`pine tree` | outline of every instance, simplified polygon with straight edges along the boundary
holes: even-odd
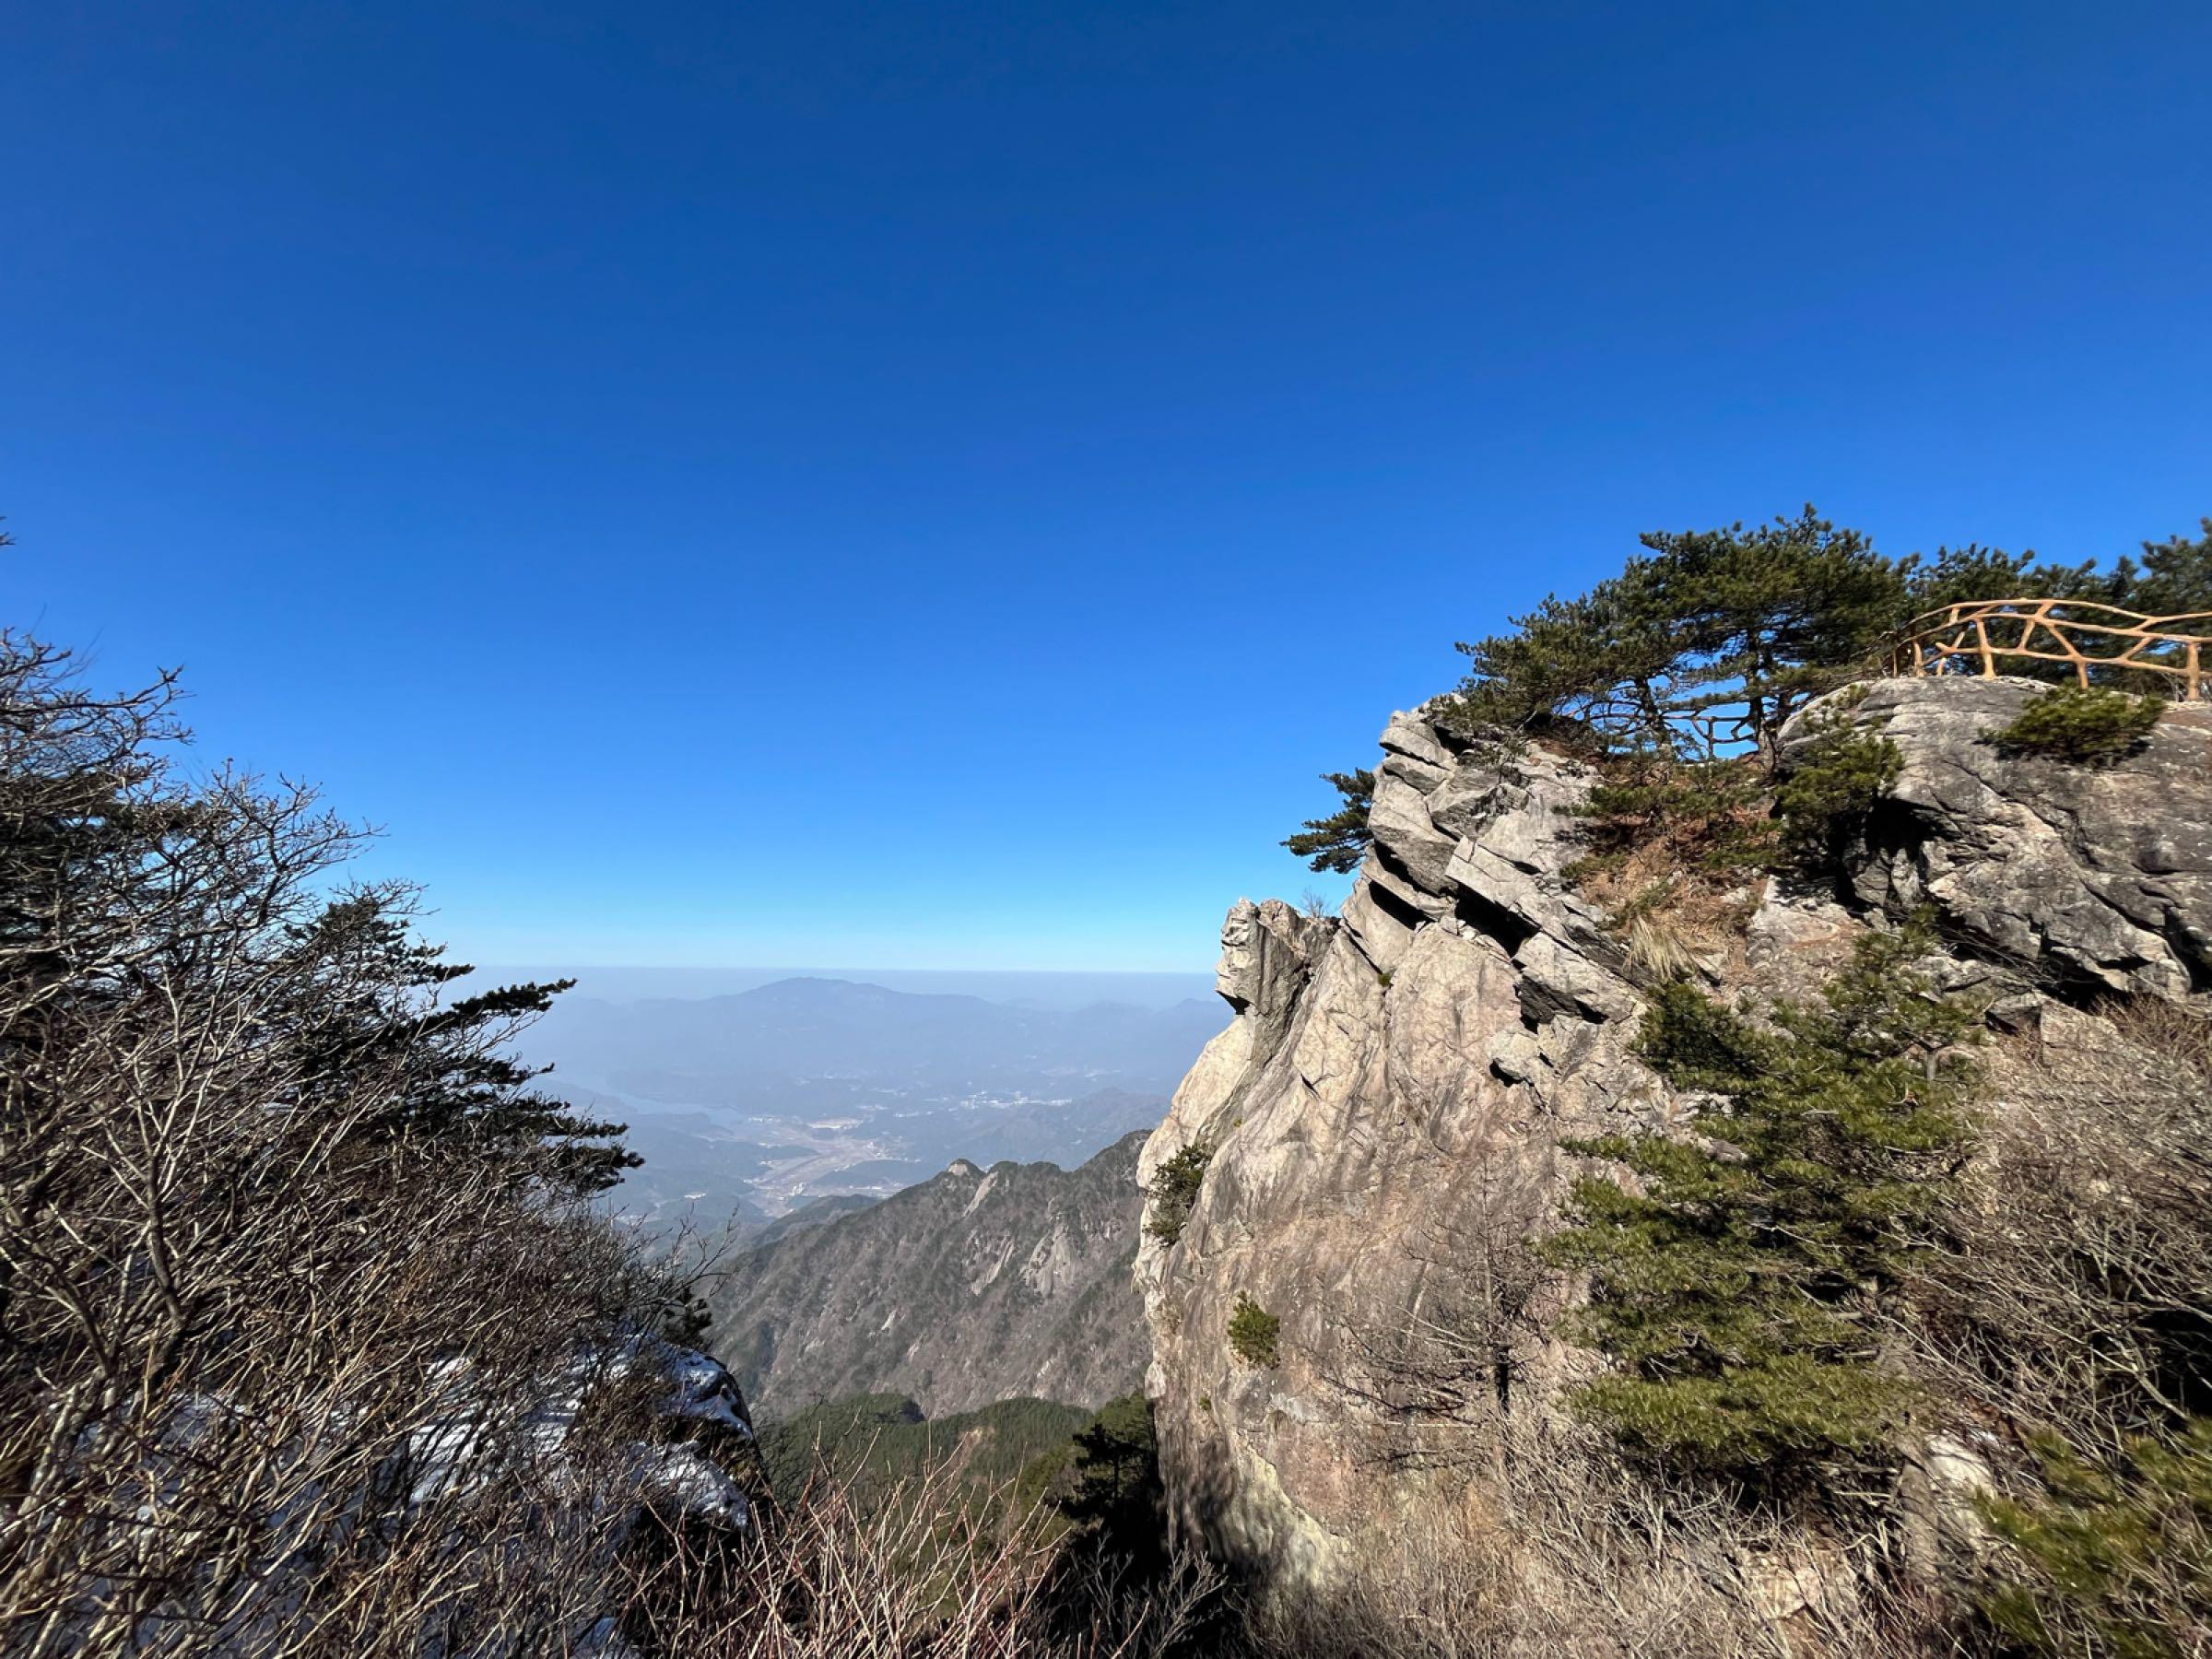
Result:
[[[1797,518],[1748,529],[1739,524],[1716,532],[1648,533],[1641,540],[1652,551],[1657,605],[1680,631],[1683,692],[1675,706],[1686,714],[1741,707],[1744,737],[1771,760],[1781,726],[1806,701],[1838,684],[1853,666],[1866,659],[1906,606],[1903,579],[1893,562],[1877,554],[1865,535],[1819,518],[1809,504]]]
[[[2168,617],[2212,612],[2212,517],[2200,520],[2201,536],[2193,540],[2177,535],[2161,543],[2144,542],[2141,561],[2128,556],[2118,561],[2108,581],[2104,596],[2109,603],[2154,616]]]
[[[1462,720],[1539,730],[1548,722],[1567,721],[1614,752],[1639,748],[1665,758],[1712,759],[1747,747],[1771,768],[1781,726],[1808,700],[1846,679],[1908,608],[1904,575],[1858,532],[1838,528],[1807,507],[1800,516],[1749,529],[1739,524],[1711,532],[1648,533],[1640,539],[1648,552],[1583,596],[1547,599],[1536,611],[1514,619],[1513,631],[1459,647],[1473,662],[1457,705]]]
[[[1774,809],[1784,849],[1800,866],[1833,867],[1851,841],[1865,830],[1870,813],[1889,794],[1903,768],[1903,756],[1894,741],[1879,731],[1862,728],[1851,714],[1866,689],[1862,686],[1844,692],[1806,717],[1807,737],[1795,755],[1791,771],[1775,789]]]
[[[1689,1135],[1613,1135],[1571,1145],[1574,1151],[1625,1165],[1639,1190],[1592,1175],[1571,1189],[1572,1225],[1543,1246],[1553,1264],[1589,1274],[1591,1300],[1570,1329],[1615,1361],[1616,1371],[1580,1391],[1578,1404],[1630,1446],[1675,1465],[1777,1478],[1797,1460],[1874,1454],[1912,1396],[1907,1385],[1879,1363],[1879,1321],[1914,1257],[1939,1241],[1967,1137],[1966,1094],[1972,1073],[1957,1052],[1975,1024],[1970,1011],[1936,997],[1909,965],[1927,946],[1919,930],[1868,938],[1817,1006],[1783,1005],[1765,1026],[1678,982],[1657,992],[1640,1040],[1644,1058],[1695,1105]]]
[[[315,963],[311,995],[293,1009],[303,1098],[325,1092],[339,1098],[355,1089],[362,1075],[405,1070],[408,1082],[387,1112],[360,1124],[359,1135],[413,1135],[461,1138],[490,1159],[547,1151],[555,1179],[577,1193],[601,1192],[642,1160],[619,1144],[625,1125],[594,1119],[529,1085],[546,1071],[515,1059],[507,1042],[521,1027],[544,1013],[573,980],[495,986],[445,1000],[446,988],[474,973],[473,966],[445,961],[443,948],[415,938],[408,923],[406,888],[379,888],[345,894],[290,938]],[[534,1171],[542,1179],[544,1159],[532,1159]]]
[[[2110,577],[2097,573],[2092,560],[2071,566],[2038,562],[2033,550],[2013,555],[1975,543],[1959,548],[1939,547],[1932,558],[1914,554],[1900,563],[1909,593],[1908,609],[1916,616],[1960,603],[2035,596],[2110,600]]]
[[[0,1041],[17,1057],[35,1053],[120,1007],[160,1006],[202,995],[219,960],[227,994],[248,974],[260,1010],[251,1037],[287,1110],[311,1112],[374,1088],[390,1106],[373,1117],[349,1116],[352,1135],[462,1137],[481,1154],[580,1193],[601,1190],[639,1160],[619,1147],[620,1125],[596,1122],[526,1086],[538,1073],[509,1054],[504,1044],[567,983],[499,986],[441,1003],[439,994],[471,971],[411,936],[411,890],[401,884],[346,887],[342,868],[361,833],[320,809],[311,790],[270,788],[229,771],[187,782],[169,760],[187,735],[172,718],[173,680],[112,698],[86,693],[66,653],[18,637],[0,638],[0,992],[16,1013]],[[23,1067],[24,1089],[40,1088],[36,1067]]]
[[[1350,773],[1328,772],[1321,776],[1340,793],[1345,804],[1338,811],[1326,817],[1306,821],[1301,830],[1280,843],[1298,856],[1307,858],[1312,870],[1348,873],[1357,869],[1371,839],[1368,824],[1376,781],[1372,771],[1362,769]]]
[[[1672,750],[1676,734],[1666,718],[1685,647],[1677,622],[1666,613],[1651,561],[1640,559],[1584,594],[1569,599],[1548,596],[1535,611],[1511,619],[1512,631],[1457,646],[1472,664],[1451,714],[1460,726],[1493,725],[1534,733],[1546,733],[1564,720],[1618,741]]]

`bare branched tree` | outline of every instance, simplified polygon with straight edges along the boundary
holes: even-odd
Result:
[[[407,937],[406,891],[343,883],[359,833],[319,808],[311,791],[226,771],[188,779],[180,765],[172,679],[114,698],[86,691],[63,653],[0,638],[0,1643],[8,1652],[404,1652],[477,1630],[566,1635],[595,1617],[594,1583],[653,1482],[652,1411],[603,1406],[593,1435],[571,1435],[586,1400],[619,1401],[601,1382],[640,1364],[640,1337],[669,1294],[582,1202],[617,1159],[604,1130],[535,1097],[502,1046],[550,987],[441,1000],[449,971]],[[536,1532],[545,1549],[501,1547]]]
[[[700,1253],[642,1248],[591,1202],[628,1161],[616,1131],[537,1091],[507,1043],[561,986],[455,987],[465,971],[414,938],[409,890],[347,881],[361,833],[321,809],[312,791],[227,771],[189,775],[171,677],[121,697],[88,692],[65,653],[0,635],[0,1653],[143,1654],[850,1654],[1138,1659],[1184,1639],[1215,1582],[1196,1566],[1140,1585],[1065,1545],[1068,1524],[1047,1509],[1009,1516],[941,1479],[873,1506],[836,1485],[769,1505],[727,1374],[660,1335],[688,1328],[694,1302],[672,1264]]]

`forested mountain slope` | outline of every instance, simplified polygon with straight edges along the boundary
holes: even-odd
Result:
[[[1003,1162],[984,1171],[965,1160],[868,1208],[778,1240],[732,1260],[711,1293],[713,1348],[737,1374],[757,1409],[773,1417],[838,1395],[885,1393],[912,1396],[934,1418],[1025,1394],[1093,1407],[1137,1385],[1147,1353],[1138,1300],[1130,1279],[1141,1201],[1133,1182],[1142,1133],[1129,1135],[1078,1168]]]

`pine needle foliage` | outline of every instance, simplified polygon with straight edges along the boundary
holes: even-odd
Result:
[[[1907,611],[1911,595],[1904,567],[1875,551],[1865,535],[1821,518],[1809,506],[1795,517],[1707,531],[1648,533],[1640,538],[1646,552],[1583,596],[1547,599],[1536,611],[1512,619],[1512,631],[1459,646],[1473,666],[1460,691],[1460,718],[1532,730],[1559,720],[1580,726],[1610,749],[1637,747],[1710,759],[1739,743],[1771,763],[1781,726],[1805,702],[1847,677]]]
[[[1812,735],[1794,759],[1792,769],[1775,791],[1775,813],[1781,827],[1783,846],[1793,863],[1818,867],[1831,863],[1864,827],[1876,806],[1889,794],[1902,770],[1902,753],[1888,735],[1858,726],[1850,712],[1863,698],[1847,692],[1807,716]]]
[[[1155,1172],[1148,1188],[1152,1202],[1146,1226],[1147,1233],[1171,1246],[1178,1241],[1193,1209],[1214,1150],[1204,1139],[1187,1143],[1162,1163]]]
[[[2044,1491],[2028,1501],[1985,1498],[1978,1507],[2006,1547],[2002,1564],[1981,1599],[1983,1611],[1997,1629],[2031,1652],[2057,1655],[2108,1653],[2123,1659],[2180,1659],[2200,1653],[2212,1627],[2212,1418],[2198,1418],[2179,1435],[2134,1438],[2114,1463],[2092,1463],[2055,1433],[2036,1437],[2033,1446]]]
[[[1323,779],[1337,790],[1345,804],[1336,812],[1304,823],[1300,830],[1280,843],[1297,856],[1308,859],[1311,869],[1343,874],[1357,870],[1371,840],[1369,823],[1376,781],[1371,770],[1360,769],[1349,773],[1330,772],[1322,774]]]
[[[2032,550],[2015,554],[1972,543],[1959,548],[1940,547],[1934,556],[1913,555],[1903,562],[1914,616],[1957,604],[2030,595],[2114,602],[2111,575],[2097,573],[2093,560],[2067,566],[2040,562]]]
[[[1904,577],[1859,531],[1838,527],[1807,506],[1797,517],[1751,528],[1737,524],[1717,531],[1648,535],[1642,538],[1660,574],[1658,596],[1677,628],[1686,656],[1680,677],[1680,706],[1690,712],[1742,706],[1748,735],[1761,754],[1771,755],[1781,725],[1798,707],[1836,683],[1838,673],[1868,655],[1904,604]]]
[[[1247,1294],[1239,1292],[1227,1332],[1231,1351],[1241,1361],[1256,1368],[1271,1368],[1279,1362],[1280,1317],[1269,1313]]]
[[[430,1059],[417,1088],[385,1112],[364,1119],[356,1136],[386,1138],[426,1134],[465,1141],[488,1155],[521,1160],[542,1149],[549,1152],[565,1183],[581,1194],[605,1191],[642,1160],[618,1142],[624,1125],[596,1120],[531,1085],[547,1071],[483,1041],[485,1034],[516,1028],[545,1013],[573,981],[509,984],[449,998],[446,989],[476,973],[471,965],[445,960],[444,948],[414,936],[409,913],[386,891],[344,893],[311,922],[288,930],[294,946],[327,966],[312,980],[311,995],[297,1013],[304,1095],[331,1094],[353,1088],[358,1077],[396,1065],[404,1055]]]
[[[1910,965],[1928,946],[1916,929],[1869,937],[1816,1005],[1783,1005],[1762,1024],[1678,982],[1658,991],[1639,1041],[1646,1062],[1695,1101],[1690,1137],[1618,1135],[1571,1144],[1571,1151],[1627,1166],[1639,1191],[1594,1175],[1571,1189],[1571,1226],[1542,1247],[1552,1264],[1590,1275],[1591,1302],[1570,1321],[1569,1335],[1609,1356],[1617,1371],[1578,1392],[1577,1405],[1634,1450],[1687,1469],[1772,1480],[1806,1463],[1873,1455],[1912,1401],[1908,1384],[1879,1363],[1877,1326],[1916,1256],[1939,1243],[1966,1146],[1971,1068],[1958,1052],[1976,1023],[1971,1010],[1937,996]]]
[[[1567,872],[1577,880],[1617,867],[1636,853],[1655,844],[1664,847],[1674,871],[1732,879],[1769,866],[1774,851],[1767,780],[1756,761],[1745,756],[1709,760],[1679,759],[1641,746],[1599,762],[1599,777],[1578,809],[1591,852]]]
[[[1987,734],[1990,740],[2006,752],[2045,755],[2069,761],[2095,764],[2116,759],[2138,747],[2164,712],[2165,700],[2157,695],[2134,696],[2102,688],[2064,684],[2034,696],[2009,724]]]
[[[2212,611],[2212,519],[2196,539],[2175,535],[2099,571],[2091,560],[2070,566],[1974,545],[1895,559],[1878,553],[1864,534],[1823,519],[1812,508],[1763,524],[1646,534],[1621,571],[1578,595],[1549,597],[1499,633],[1458,646],[1471,661],[1449,716],[1463,730],[1497,725],[1618,753],[1641,747],[1665,755],[1711,759],[1744,747],[1772,766],[1783,724],[1809,700],[1875,665],[1885,635],[1915,616],[1961,601],[2035,596],[2094,601],[2164,617]],[[2052,677],[2065,666],[2023,664],[2018,671]]]
[[[1086,1531],[1099,1547],[1121,1559],[1156,1569],[1165,1564],[1165,1489],[1159,1470],[1158,1441],[1152,1405],[1140,1392],[1110,1400],[1073,1438],[1064,1474],[1056,1482],[1056,1508],[1068,1522]]]
[[[1510,619],[1510,631],[1456,647],[1472,661],[1452,712],[1453,724],[1471,730],[1487,725],[1554,735],[1560,725],[1583,729],[1605,740],[1673,747],[1667,721],[1671,685],[1684,646],[1649,561],[1640,558],[1583,595],[1547,598],[1534,611]]]
[[[2199,536],[2193,538],[2176,535],[2162,542],[2142,542],[2142,558],[2123,557],[2106,579],[2105,601],[2148,615],[2165,617],[2212,612],[2212,516],[2199,520]]]

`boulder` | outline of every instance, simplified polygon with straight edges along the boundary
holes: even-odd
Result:
[[[1884,731],[1900,748],[1904,768],[1850,861],[1849,890],[1859,905],[1899,918],[1933,906],[1947,934],[1978,952],[2075,985],[2178,996],[2212,987],[2212,713],[2201,708],[2173,708],[2134,753],[2101,766],[2005,751],[1989,739],[2044,688],[2029,680],[1922,677],[1877,681],[1848,712],[1859,727]],[[1801,759],[1826,701],[1799,713],[1782,733],[1783,765]]]

